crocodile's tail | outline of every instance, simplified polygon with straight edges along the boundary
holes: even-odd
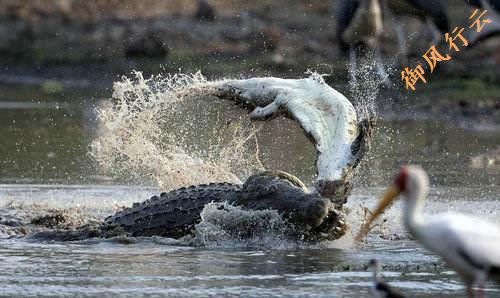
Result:
[[[223,201],[234,202],[235,198],[241,186],[229,183],[212,183],[210,184],[192,186],[161,194],[160,196],[154,196],[142,203],[134,203],[132,207],[123,210],[105,219],[105,224],[119,227],[125,231],[131,236],[150,236],[154,235],[175,238],[179,238],[188,234],[201,219],[200,214],[206,204],[213,202],[219,202]]]
[[[95,226],[90,225],[86,225],[73,230],[50,230],[37,232],[26,237],[25,239],[29,241],[78,241],[93,238],[103,237],[103,227],[100,225]]]

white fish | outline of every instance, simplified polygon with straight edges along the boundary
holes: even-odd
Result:
[[[316,165],[317,169],[316,189],[322,194],[331,195],[329,188],[337,182],[346,180],[357,163],[352,147],[358,135],[358,120],[356,112],[350,101],[343,95],[325,83],[319,75],[302,79],[285,79],[270,77],[223,81],[217,84],[219,98],[228,98],[252,107],[251,118],[255,120],[267,120],[283,114],[297,121],[315,145],[318,153]]]

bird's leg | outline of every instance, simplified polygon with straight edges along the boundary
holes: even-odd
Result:
[[[377,41],[374,51],[374,55],[376,66],[377,72],[383,84],[388,88],[390,87],[391,83],[391,81],[388,74],[385,69],[383,62],[381,51],[381,49],[379,44]]]
[[[482,271],[477,274],[476,273],[476,277],[472,285],[476,285],[477,289],[478,296],[479,298],[483,298],[485,297],[484,292],[484,285],[486,281],[487,277],[487,274],[486,274]]]
[[[435,24],[428,18],[426,19],[426,23],[430,30],[433,36],[431,45],[438,46],[443,40],[441,32],[439,30]]]
[[[383,11],[385,16],[384,20],[385,26],[384,28],[389,28],[393,29],[396,34],[396,38],[398,50],[397,57],[397,61],[403,64],[408,64],[408,48],[406,45],[407,40],[405,30],[404,32],[403,26],[395,16],[392,12],[389,6],[388,0],[381,1]],[[385,30],[385,38],[389,38],[389,30]]]
[[[479,293],[479,298],[483,298],[485,297],[484,284],[485,283],[481,283],[480,282],[478,291]]]
[[[472,286],[473,285],[468,285],[467,288],[467,294],[468,298],[474,298],[474,292]]]

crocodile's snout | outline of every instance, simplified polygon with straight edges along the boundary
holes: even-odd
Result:
[[[342,187],[343,181],[337,180],[320,180],[316,181],[315,187],[320,194],[325,197],[331,197],[335,195],[337,189],[341,187]]]
[[[315,186],[316,190],[324,197],[328,198],[332,200],[339,201],[339,199],[343,200],[345,198],[349,195],[352,188],[352,184],[348,181],[340,180],[321,180],[316,181]]]
[[[317,200],[312,200],[307,209],[308,211],[303,221],[308,223],[312,228],[316,228],[322,224],[324,220],[328,215],[330,211],[334,209],[333,204],[329,200],[325,199],[315,199]]]

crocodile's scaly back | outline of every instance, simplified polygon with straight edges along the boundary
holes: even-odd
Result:
[[[132,207],[123,210],[105,219],[105,224],[119,227],[131,236],[150,236],[154,235],[178,238],[190,233],[191,229],[201,220],[200,214],[205,205],[211,202],[219,202],[223,201],[234,202],[240,191],[241,185],[226,183],[212,183],[207,185],[200,185],[183,188],[156,196],[151,197],[150,199],[141,203],[134,203]]]
[[[289,225],[289,229],[285,232],[293,238],[309,241],[331,240],[340,237],[345,231],[343,216],[339,211],[335,210],[333,203],[316,193],[308,193],[289,175],[283,175],[279,172],[267,171],[250,176],[243,185],[224,183],[216,183],[205,185],[198,185],[176,190],[153,197],[143,203],[135,203],[131,206],[105,219],[103,223],[98,225],[87,225],[74,230],[52,231],[40,232],[29,237],[33,239],[54,240],[66,241],[71,240],[82,240],[91,237],[101,237],[106,238],[120,236],[131,236],[135,237],[160,236],[172,238],[180,238],[193,233],[196,225],[200,223],[202,210],[209,202],[227,202],[247,210],[264,210],[269,209],[276,210]]]

